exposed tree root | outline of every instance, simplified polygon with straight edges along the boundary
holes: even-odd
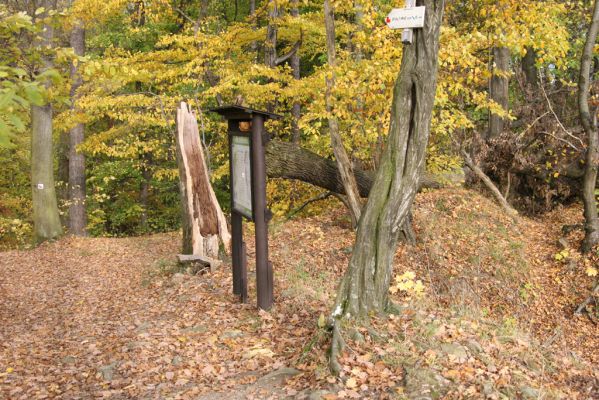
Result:
[[[579,305],[575,312],[575,315],[580,315],[584,311],[585,311],[587,306],[593,301],[594,301],[595,296],[599,294],[599,283],[597,283],[594,288],[590,295]]]
[[[345,348],[346,344],[341,334],[340,323],[338,319],[334,318],[332,324],[332,339],[330,353],[330,358],[329,365],[331,372],[335,375],[339,375],[342,369],[341,365],[338,361],[338,358]]]

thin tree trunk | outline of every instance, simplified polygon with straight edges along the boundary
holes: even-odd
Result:
[[[50,104],[42,106],[31,106],[32,139],[31,150],[31,162],[32,194],[34,229],[33,233],[35,242],[40,243],[46,240],[54,239],[62,235],[62,228],[58,210],[54,178],[53,151],[53,110]],[[47,47],[52,46],[53,31],[51,25],[45,25],[40,46]],[[52,68],[52,62],[47,55],[42,55],[42,64],[39,73]],[[52,9],[52,4],[49,0],[45,2],[46,10],[42,18]]]
[[[57,199],[59,203],[67,202],[69,198],[69,191],[68,187],[69,175],[69,141],[70,139],[68,133],[61,132],[59,135],[57,144],[56,153],[57,162],[58,166],[56,178],[56,183]],[[67,219],[68,215],[61,215],[61,220],[64,225],[67,225]]]
[[[526,84],[532,89],[536,89],[538,85],[538,73],[536,65],[536,54],[535,50],[531,47],[527,47],[526,55],[522,58],[522,70],[525,76],[526,80]]]
[[[493,72],[490,82],[490,86],[489,90],[491,99],[498,103],[507,113],[509,105],[509,80],[506,75],[509,70],[509,64],[510,56],[509,49],[505,47],[493,47],[493,59],[494,63]],[[505,118],[496,114],[490,113],[489,120],[489,126],[486,139],[493,139],[503,132],[505,128]]]
[[[588,139],[582,197],[584,205],[585,227],[585,236],[582,247],[583,252],[589,252],[593,247],[599,243],[599,222],[595,192],[599,163],[599,136],[596,118],[596,110],[591,111],[589,108],[588,97],[591,76],[590,72],[593,52],[599,28],[599,2],[596,0],[594,4],[592,21],[589,27],[581,62],[580,73],[578,85],[578,99],[580,116],[583,127]]]
[[[301,138],[301,133],[299,127],[299,120],[301,116],[301,106],[298,100],[293,102],[291,113],[292,115],[292,143],[299,143]],[[292,70],[293,78],[299,81],[300,77],[300,61],[299,52],[297,51],[290,57],[290,66]],[[298,6],[299,0],[292,0],[291,15],[295,18],[299,18],[299,10]]]
[[[277,38],[278,28],[276,22],[277,17],[278,19],[278,6],[276,0],[270,0],[268,15],[268,21],[265,44],[264,55],[264,64],[272,68],[276,67],[277,52],[276,48],[277,44]]]
[[[78,151],[78,147],[84,142],[84,124],[78,123],[70,132],[69,139],[69,196],[70,200],[69,213],[69,229],[71,234],[78,236],[86,236],[87,217],[86,212],[86,188],[85,157],[83,153]],[[79,22],[73,29],[71,36],[71,45],[76,56],[83,56],[85,53],[85,29]],[[76,63],[71,66],[71,75],[72,83],[71,92],[72,110],[76,112],[78,108],[77,103],[77,91],[83,82]]]
[[[325,92],[326,109],[329,116],[328,121],[332,147],[344,186],[348,202],[353,226],[357,226],[360,219],[362,206],[360,199],[358,187],[352,170],[352,166],[344,146],[339,130],[337,118],[333,115],[332,94],[335,84],[335,73],[336,61],[335,38],[334,11],[329,0],[325,0],[324,5],[325,22],[327,49],[328,62],[330,70],[327,74],[326,81],[326,94]]]
[[[140,185],[140,192],[139,197],[140,205],[142,210],[140,218],[140,228],[142,232],[148,232],[149,228],[148,223],[148,212],[150,184],[151,178],[152,176],[150,167],[151,161],[151,154],[147,153],[141,154],[141,171],[142,179]]]
[[[436,88],[439,35],[445,0],[422,0],[417,3],[427,7],[424,29],[414,30],[414,44],[404,46],[401,69],[395,84],[390,123],[388,142],[366,206],[359,224],[353,253],[347,271],[340,284],[332,315],[334,332],[330,367],[336,372],[340,369],[335,357],[341,348],[338,319],[366,317],[372,312],[384,312],[388,306],[388,292],[392,270],[392,263],[399,238],[400,229],[410,212],[424,165]]]

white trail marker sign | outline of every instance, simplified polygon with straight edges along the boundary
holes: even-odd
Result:
[[[389,13],[385,20],[385,21],[390,29],[404,29],[402,33],[402,43],[411,44],[413,40],[413,28],[421,28],[424,26],[425,12],[425,6],[417,7],[415,5],[417,0],[406,0],[406,7],[394,9]]]

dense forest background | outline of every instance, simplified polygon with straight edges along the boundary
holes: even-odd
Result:
[[[331,112],[325,107],[326,76],[333,72],[327,58],[323,9],[321,1],[168,1],[7,1],[0,8],[1,75],[0,90],[0,243],[5,248],[29,243],[32,231],[31,166],[31,108],[47,104],[52,108],[53,165],[61,222],[68,228],[69,210],[73,211],[73,191],[69,189],[69,160],[72,180],[83,182],[85,229],[92,236],[123,236],[179,229],[178,181],[174,148],[174,111],[181,100],[189,101],[199,117],[202,137],[208,156],[213,184],[223,207],[228,209],[228,168],[225,124],[206,110],[220,104],[238,103],[277,112],[285,117],[267,125],[272,137],[298,144],[326,158],[332,157],[327,122],[330,115],[337,117],[341,135],[355,168],[371,171],[377,167],[388,128],[392,90],[401,58],[400,34],[385,27],[384,17],[399,1],[334,1],[337,55]],[[578,198],[583,167],[585,140],[579,121],[576,94],[581,54],[591,13],[590,1],[450,1],[441,35],[439,79],[426,167],[442,184],[455,179],[463,164],[459,149],[465,147],[515,207],[526,213],[541,213]],[[320,193],[320,189],[297,181],[269,180],[268,197],[275,214],[284,215]],[[85,131],[85,139],[70,140],[77,125]],[[74,168],[73,158],[85,156],[85,167]],[[44,36],[50,27],[53,32],[51,39]]]

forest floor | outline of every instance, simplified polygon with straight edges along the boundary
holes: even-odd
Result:
[[[595,281],[585,272],[599,257],[582,258],[575,250],[582,236],[577,230],[562,238],[562,225],[582,223],[579,205],[557,210],[537,220],[520,217],[515,223],[486,197],[463,189],[442,189],[418,195],[414,215],[418,243],[414,246],[400,245],[395,265],[397,275],[411,270],[425,285],[424,297],[410,299],[400,291],[391,297],[406,308],[402,315],[374,317],[369,327],[358,328],[341,360],[344,370],[339,378],[330,377],[327,367],[328,332],[319,327],[319,318],[329,312],[337,283],[349,261],[353,237],[346,215],[338,207],[322,215],[271,223],[270,248],[275,271],[275,305],[270,312],[256,311],[253,278],[253,243],[248,233],[250,304],[239,304],[232,294],[229,263],[213,273],[193,276],[178,272],[174,260],[180,246],[178,233],[135,238],[68,238],[30,250],[0,253],[0,398],[17,399],[64,398],[134,398],[247,399],[288,398],[450,398],[599,399],[599,332],[595,311],[575,317],[572,312],[589,293]]]

